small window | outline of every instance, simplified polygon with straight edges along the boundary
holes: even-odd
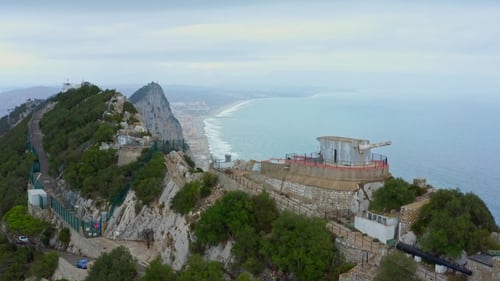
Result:
[[[372,218],[372,214],[370,213],[368,213],[368,219],[371,220]]]
[[[385,226],[387,223],[387,219],[385,218],[384,217],[382,221]]]

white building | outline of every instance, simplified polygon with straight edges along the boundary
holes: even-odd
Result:
[[[47,193],[42,189],[29,189],[28,192],[28,200],[31,205],[36,207],[45,208],[45,205],[46,207],[48,202],[47,197]]]
[[[360,216],[355,216],[354,224],[355,228],[371,237],[376,238],[383,243],[387,243],[387,241],[395,238],[396,231],[398,224],[399,220],[397,216],[392,216],[376,214],[377,213],[368,212],[366,217]]]
[[[326,163],[350,166],[362,166],[370,164],[372,161],[371,149],[382,146],[390,145],[392,142],[386,142],[371,144],[368,140],[333,136],[323,136],[316,139],[320,142],[320,153],[322,160]]]

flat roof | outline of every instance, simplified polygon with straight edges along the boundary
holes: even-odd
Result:
[[[29,195],[46,195],[46,192],[42,189],[29,189],[28,192]]]
[[[321,140],[338,141],[348,142],[355,141],[364,141],[368,142],[368,140],[355,138],[351,138],[338,136],[321,136],[316,138],[319,142]]]

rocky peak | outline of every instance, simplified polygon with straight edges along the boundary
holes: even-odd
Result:
[[[180,124],[173,114],[168,101],[163,90],[159,84],[152,82],[145,86],[144,86],[135,92],[130,98],[130,102],[134,104],[135,108],[139,111],[142,120],[152,135],[152,136],[161,140],[178,140],[183,139],[182,129]]]

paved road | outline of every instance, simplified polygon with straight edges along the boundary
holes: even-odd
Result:
[[[48,103],[42,108],[38,110],[33,114],[33,118],[30,127],[32,138],[32,144],[39,154],[40,169],[41,175],[39,179],[43,184],[45,191],[52,196],[56,196],[55,188],[56,186],[56,180],[49,175],[49,158],[43,147],[43,135],[40,128],[40,121],[45,113],[51,110],[53,103]],[[122,245],[128,248],[138,261],[138,269],[139,275],[143,275],[148,262],[156,256],[157,252],[151,249],[146,249],[144,243],[133,241],[114,241],[104,238],[98,238],[86,239],[82,237],[86,241],[102,249],[111,249],[119,245]],[[85,258],[91,261],[96,259],[64,252],[58,252],[58,255],[76,268],[76,262],[80,259]],[[51,252],[51,249],[47,249],[43,252]]]
[[[41,175],[39,179],[42,184],[44,185],[44,189],[49,193],[53,194],[55,186],[55,181],[49,174],[49,163],[48,156],[43,147],[42,143],[43,135],[40,128],[40,121],[45,113],[51,109],[53,105],[52,103],[44,104],[44,107],[36,111],[33,116],[30,128],[32,139],[31,139],[33,147],[37,150],[39,156],[40,168]]]

